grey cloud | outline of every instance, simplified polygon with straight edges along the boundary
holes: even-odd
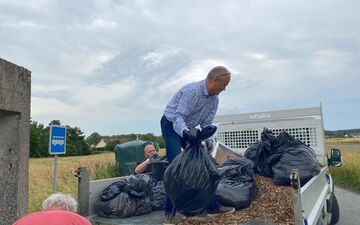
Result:
[[[333,110],[340,103],[335,99],[343,99],[342,108],[351,108],[356,99],[345,100],[349,96],[358,96],[360,83],[358,64],[360,56],[360,30],[359,1],[350,0],[345,3],[336,0],[316,1],[241,1],[211,2],[203,0],[197,1],[109,1],[102,0],[94,1],[37,1],[33,0],[28,3],[17,1],[0,1],[0,27],[1,57],[26,67],[33,71],[33,83],[39,87],[33,91],[36,97],[52,98],[71,104],[81,104],[73,97],[82,86],[103,88],[130,80],[135,81],[134,87],[127,95],[129,101],[119,98],[106,103],[116,106],[111,110],[119,110],[124,104],[129,108],[126,113],[141,116],[144,111],[155,118],[161,111],[175,90],[169,90],[169,94],[161,92],[155,87],[164,86],[175,80],[174,76],[181,76],[180,72],[203,60],[214,60],[225,63],[235,71],[233,78],[227,90],[221,96],[219,113],[234,113],[313,105],[323,102],[324,106]],[[336,118],[341,111],[338,109],[328,113],[327,123],[331,127],[337,127]],[[57,89],[55,84],[53,93],[40,86],[50,86],[54,83],[62,83],[65,89]],[[154,53],[174,49],[174,53],[162,57]],[[153,125],[145,118],[141,118],[140,124]],[[264,55],[256,58],[253,54]],[[105,130],[112,130],[107,127],[101,126]],[[127,121],[121,121],[125,124],[132,124]],[[102,114],[98,111],[92,115]],[[107,121],[103,124],[113,124]],[[83,124],[87,123],[79,120]]]
[[[103,64],[92,73],[87,80],[90,83],[94,83],[95,80],[97,84],[106,84],[118,81],[122,79],[130,79],[139,82],[139,85],[145,85],[152,87],[161,84],[183,67],[189,64],[192,60],[190,55],[181,50],[175,54],[168,57],[166,56],[159,63],[153,64],[151,60],[143,58],[150,53],[155,52],[167,51],[167,49],[171,51],[171,46],[160,46],[143,45],[140,43],[135,43],[126,49],[124,49],[116,56]]]
[[[127,102],[122,99],[112,101],[112,105],[122,108],[125,104],[127,109],[131,109],[133,113],[147,111],[149,114],[153,111],[159,112],[164,106],[159,105],[164,103],[168,98],[168,96],[161,96],[158,88],[169,82],[176,73],[184,67],[188,66],[192,61],[191,56],[182,50],[174,50],[171,46],[149,45],[142,45],[141,43],[137,43],[127,49],[123,49],[119,54],[99,67],[86,79],[89,86],[90,85],[94,85],[106,88],[106,85],[113,83],[124,82],[128,80],[133,81],[135,85],[131,92],[127,94]],[[144,57],[154,53],[165,53],[169,51],[176,51],[172,54],[165,55],[161,61],[155,63],[149,58]],[[169,94],[175,90],[168,90]],[[123,90],[117,90],[120,92]]]

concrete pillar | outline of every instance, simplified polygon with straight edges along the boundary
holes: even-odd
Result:
[[[0,218],[0,225],[8,225],[13,223],[13,222],[27,213],[28,205],[28,189],[29,183],[28,179],[29,163],[29,149],[30,141],[29,136],[30,114],[31,78],[31,71],[0,58]]]

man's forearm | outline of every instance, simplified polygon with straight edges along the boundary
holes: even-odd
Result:
[[[149,161],[149,158],[147,159],[136,167],[135,169],[135,173],[138,174],[139,174],[143,173],[146,169],[148,165]]]

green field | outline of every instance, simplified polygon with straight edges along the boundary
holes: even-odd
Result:
[[[356,191],[360,191],[360,138],[343,138],[341,139],[336,138],[332,139],[326,139],[328,154],[332,148],[340,149],[342,154],[342,159],[343,163],[341,167],[331,167],[330,171],[335,182],[337,184]]]
[[[69,157],[60,157],[58,163],[58,180],[57,191],[69,193],[76,198],[77,196],[77,179],[74,175],[74,171],[80,166],[86,166],[89,170],[92,180],[111,177],[114,177],[115,156],[113,152],[105,153],[87,156]],[[326,140],[328,152],[332,148],[338,148],[341,150],[343,158],[343,165],[340,167],[335,167],[331,168],[331,172],[336,183],[354,190],[360,190],[360,139],[352,139],[351,141],[348,139],[330,139]],[[29,178],[30,185],[29,190],[29,211],[37,211],[41,209],[41,204],[44,199],[51,194],[52,190],[53,162],[53,158],[42,158],[38,159],[30,159]],[[161,149],[159,154],[164,155],[165,151]]]
[[[332,145],[345,144],[360,144],[360,138],[328,138],[330,139],[326,139],[326,143],[329,145],[330,145],[334,144]]]
[[[105,153],[87,156],[65,157],[60,157],[58,161],[57,192],[63,192],[70,193],[73,197],[77,198],[77,179],[74,175],[75,170],[80,166],[87,167],[90,173],[91,179],[94,180],[115,177],[115,154],[112,152],[107,152]],[[51,156],[50,158],[34,158],[30,159],[29,168],[29,211],[31,212],[41,210],[41,204],[52,192],[52,185],[54,160]],[[165,155],[165,149],[159,149],[159,155]]]
[[[115,156],[113,152],[99,154],[86,156],[68,157],[60,157],[58,161],[57,191],[62,192],[70,193],[73,197],[77,198],[77,179],[74,175],[74,173],[79,166],[86,166],[89,170],[92,179],[96,179],[109,177],[113,174],[106,174],[107,168],[115,165]],[[29,174],[29,211],[31,212],[40,210],[43,199],[44,201],[52,192],[52,185],[54,158],[41,158],[39,159],[30,159]]]

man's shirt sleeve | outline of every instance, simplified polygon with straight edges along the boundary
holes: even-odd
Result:
[[[210,110],[209,112],[202,123],[201,122],[200,126],[202,129],[208,126],[212,125],[214,117],[215,117],[218,107],[218,99],[217,97],[213,106]]]

